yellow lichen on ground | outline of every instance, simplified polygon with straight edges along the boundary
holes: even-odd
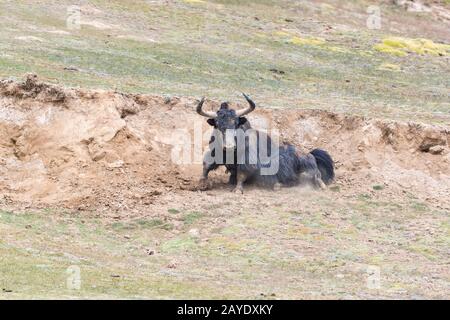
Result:
[[[254,36],[261,38],[265,38],[265,39],[269,37],[264,33],[260,32],[258,32],[254,34],[256,35]]]
[[[436,43],[431,40],[427,39],[414,39],[398,37],[390,37],[382,40],[382,42],[374,46],[374,49],[381,52],[390,54],[398,56],[405,56],[410,53],[414,53],[422,55],[430,54],[431,55],[438,55],[443,56],[449,54],[450,50],[450,45],[444,44]]]
[[[322,3],[320,6],[321,10],[330,11],[336,10],[335,9],[335,7],[333,5],[325,3]]]
[[[293,44],[300,45],[310,45],[317,46],[322,45],[326,43],[326,40],[322,38],[312,37],[301,37],[299,36],[284,30],[280,30],[282,31],[278,31],[274,32],[274,35],[285,38],[288,42]]]
[[[321,49],[339,53],[355,53],[350,49],[346,48],[337,46],[330,46],[326,39],[318,37],[300,36],[297,35],[284,30],[274,32],[274,35],[284,38],[285,41],[292,44],[302,46],[306,45],[307,46],[313,46]]]
[[[277,31],[273,33],[277,36],[284,37],[290,36],[290,34],[288,32],[284,31]]]
[[[205,3],[205,1],[203,0],[183,0],[183,2],[190,3]]]
[[[398,56],[403,57],[403,56],[407,56],[407,54],[405,51],[395,48],[390,47],[383,44],[378,44],[374,46],[374,49],[380,52],[381,52]]]
[[[289,41],[290,42],[297,45],[320,45],[325,44],[326,41],[324,39],[320,38],[313,38],[315,37],[307,38],[302,38],[297,36],[293,36]]]
[[[341,47],[333,46],[329,47],[327,47],[327,49],[333,52],[344,53],[351,53],[353,52],[349,49]]]
[[[387,63],[382,63],[378,68],[378,70],[389,71],[400,71],[401,69],[402,68],[398,65]]]

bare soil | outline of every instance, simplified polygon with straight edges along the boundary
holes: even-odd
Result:
[[[0,145],[2,205],[40,206],[54,206],[90,210],[106,207],[117,212],[151,204],[164,194],[182,192],[194,198],[198,195],[196,184],[201,172],[201,159],[190,154],[193,163],[176,164],[172,157],[174,147],[183,143],[179,135],[185,132],[189,134],[193,150],[195,128],[202,128],[202,147],[206,147],[210,127],[194,110],[196,100],[192,98],[165,98],[156,96],[123,94],[115,92],[68,89],[40,82],[31,74],[24,83],[5,81],[0,82]],[[336,161],[337,178],[335,183],[345,194],[359,192],[365,186],[388,185],[392,195],[411,192],[441,208],[450,209],[450,156],[449,152],[450,132],[448,127],[370,119],[316,110],[286,110],[258,109],[248,117],[253,126],[259,129],[278,130],[280,142],[290,142],[304,152],[317,147],[327,149]],[[225,174],[221,171],[212,177],[213,189],[224,191]],[[208,101],[211,108],[217,107],[218,101]]]

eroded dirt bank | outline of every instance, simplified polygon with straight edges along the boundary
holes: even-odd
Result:
[[[194,131],[201,127],[205,138],[202,142],[205,147],[210,128],[194,110],[196,102],[194,98],[163,97],[147,95],[127,95],[115,92],[91,91],[63,88],[41,82],[31,75],[22,83],[4,80],[0,84],[0,206],[29,206],[33,207],[60,206],[77,209],[109,208],[113,210],[120,210],[127,207],[151,204],[161,195],[173,192],[195,192],[201,166],[198,160],[190,164],[177,164],[173,162],[174,148],[182,132],[189,132],[192,140],[185,140],[194,148]],[[450,127],[367,119],[315,110],[288,110],[258,109],[248,117],[254,128],[279,130],[281,141],[293,143],[305,152],[314,147],[320,147],[329,151],[336,161],[338,186],[341,192],[354,193],[366,188],[389,186],[392,194],[410,192],[437,207],[446,209],[450,208]],[[217,174],[212,176],[219,189],[224,187],[225,176]],[[207,107],[217,107],[218,102],[208,100]],[[252,93],[253,98],[258,102],[257,93]]]

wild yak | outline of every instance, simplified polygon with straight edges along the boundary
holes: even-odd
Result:
[[[204,111],[202,107],[206,98],[201,99],[196,108],[197,113],[208,118],[207,123],[214,127],[209,146],[209,150],[205,153],[203,161],[203,174],[200,182],[203,189],[207,186],[208,173],[222,165],[226,167],[230,175],[229,183],[235,185],[234,192],[243,193],[243,183],[253,181],[278,190],[281,185],[290,186],[307,183],[318,188],[323,188],[334,180],[334,167],[332,157],[325,151],[317,148],[305,155],[299,155],[294,146],[289,144],[281,145],[276,144],[267,134],[261,131],[254,130],[245,116],[254,110],[256,105],[247,95],[243,94],[249,105],[248,107],[240,110],[234,110],[230,108],[227,102],[223,102],[217,112]]]

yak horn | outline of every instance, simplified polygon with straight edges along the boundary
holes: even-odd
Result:
[[[216,117],[216,113],[214,112],[210,112],[202,110],[202,107],[205,100],[205,98],[203,97],[198,104],[196,108],[196,112],[200,115],[209,118],[214,118]]]
[[[251,112],[255,109],[256,106],[254,102],[244,93],[243,94],[243,95],[249,104],[249,107],[236,111],[236,115],[239,117],[243,116]]]

